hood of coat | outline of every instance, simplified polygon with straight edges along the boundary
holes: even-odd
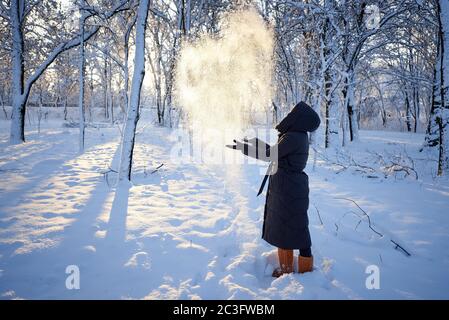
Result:
[[[309,105],[302,101],[301,100],[290,112],[276,127],[281,135],[287,132],[313,132],[318,128],[320,124],[320,120],[319,116]]]

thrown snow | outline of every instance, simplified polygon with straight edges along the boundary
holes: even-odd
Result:
[[[222,133],[228,130],[236,132],[243,131],[256,120],[254,115],[265,115],[271,104],[273,93],[273,68],[274,38],[273,31],[256,10],[252,9],[232,11],[223,16],[219,24],[221,28],[219,35],[215,36],[204,34],[198,39],[183,43],[177,63],[175,83],[176,100],[186,115],[186,124],[197,129],[212,128]],[[209,142],[211,138],[206,134],[200,138],[205,142]]]
[[[8,122],[0,121],[0,295],[4,299],[78,298],[217,299],[308,299],[449,298],[449,214],[449,182],[432,178],[433,163],[417,151],[423,136],[403,133],[361,131],[361,142],[352,145],[346,151],[353,155],[352,161],[373,165],[376,159],[372,152],[387,154],[405,153],[414,158],[420,176],[402,178],[400,172],[387,178],[378,172],[361,173],[350,168],[344,170],[325,158],[336,159],[319,148],[314,169],[313,154],[308,165],[311,188],[310,224],[315,258],[315,272],[303,275],[291,274],[273,280],[270,273],[277,262],[275,250],[260,238],[264,199],[255,197],[260,181],[259,166],[242,163],[241,176],[224,180],[225,170],[198,163],[176,164],[170,161],[169,128],[148,127],[137,136],[133,185],[120,188],[117,198],[113,188],[109,187],[101,172],[109,167],[117,168],[119,132],[117,128],[87,129],[86,153],[77,154],[77,129],[61,129],[59,123],[46,122],[39,137],[36,132],[27,132],[28,142],[20,145],[8,145]],[[68,290],[65,286],[67,265],[78,265],[80,272],[80,290]],[[368,290],[365,286],[368,265],[377,265],[380,270],[380,290]],[[354,205],[340,198],[351,198],[369,213],[376,230],[385,234],[382,239],[369,229],[366,221]],[[409,258],[395,248],[389,239],[393,239],[413,254]],[[344,152],[339,151],[338,157],[345,163]],[[164,167],[151,173],[162,162]]]

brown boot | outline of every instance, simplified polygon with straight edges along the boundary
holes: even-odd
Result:
[[[309,257],[298,256],[298,271],[299,273],[312,272],[313,270],[313,256]]]
[[[280,267],[277,268],[273,271],[272,276],[277,278],[278,277],[282,276],[284,274],[293,272],[293,250],[285,249],[278,248],[278,254]]]

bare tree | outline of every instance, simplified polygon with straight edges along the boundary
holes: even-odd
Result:
[[[434,72],[434,81],[431,113],[428,126],[426,140],[427,145],[433,147],[438,147],[438,175],[442,175],[449,172],[449,5],[448,1],[442,0],[437,0],[435,4],[437,21],[438,21],[437,37],[437,55]]]
[[[11,123],[10,138],[10,143],[18,143],[26,141],[24,131],[26,105],[32,86],[60,54],[79,45],[82,38],[76,35],[65,41],[60,42],[46,56],[40,64],[35,67],[33,72],[27,77],[25,77],[25,62],[24,57],[26,48],[24,41],[24,30],[26,27],[27,17],[32,10],[42,2],[38,0],[33,1],[21,0],[11,0],[11,4],[9,10],[9,21],[12,37],[12,88],[12,103],[13,111]],[[110,18],[120,11],[126,9],[127,0],[122,0],[110,10],[101,15],[105,20]],[[85,32],[84,41],[88,41],[100,29],[100,25],[97,24]],[[87,18],[99,15],[98,9],[89,7],[89,12],[85,18]]]
[[[145,73],[145,33],[147,24],[147,20],[150,3],[150,0],[140,0],[140,1],[137,13],[136,28],[136,40],[134,60],[134,68],[130,94],[130,98],[122,140],[121,154],[119,172],[119,182],[126,180],[130,181],[131,179],[133,153],[135,142],[135,137],[136,129],[139,118],[140,99],[141,95],[141,89]]]

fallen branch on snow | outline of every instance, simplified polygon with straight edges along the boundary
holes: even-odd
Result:
[[[355,170],[367,175],[367,177],[371,178],[378,177],[371,175],[376,173],[375,169],[366,165],[363,165],[355,161],[352,157],[337,151],[336,157],[336,161],[331,160],[326,154],[318,151],[319,150],[314,149],[314,153],[322,160],[326,163],[335,166],[342,167],[337,169],[336,173],[338,174],[344,171],[352,168]]]
[[[334,199],[339,199],[349,201],[355,204],[363,213],[367,218],[369,227],[370,229],[381,237],[383,237],[383,234],[382,234],[373,228],[372,226],[370,217],[365,210],[362,209],[354,200],[347,198],[338,198],[338,197]]]
[[[352,199],[341,197],[337,197],[334,199],[337,199],[349,201],[356,205],[359,210],[367,217],[369,228],[374,232],[381,237],[384,237],[384,235],[378,231],[373,228],[371,221],[371,219],[367,212],[360,207],[357,202]],[[397,250],[399,249],[407,256],[411,256],[411,255],[407,250],[392,239],[390,239],[390,243],[391,242],[395,245],[395,249]],[[337,227],[337,232],[338,230],[338,225]]]
[[[398,154],[392,155],[387,153],[386,157],[378,152],[369,152],[374,155],[378,158],[378,162],[382,165],[381,169],[386,176],[389,174],[394,174],[396,178],[396,173],[403,172],[405,177],[414,175],[415,180],[418,180],[418,174],[415,168],[415,164],[412,158],[407,154],[406,150]]]

